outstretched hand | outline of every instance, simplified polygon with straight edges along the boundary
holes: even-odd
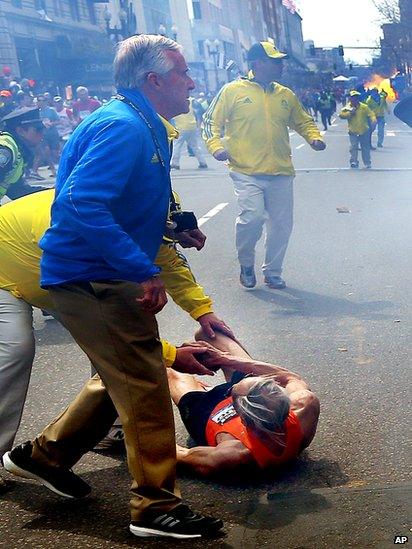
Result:
[[[197,319],[204,333],[207,337],[211,339],[215,338],[215,331],[219,332],[227,336],[232,339],[235,339],[234,333],[232,331],[225,323],[222,319],[218,318],[216,314],[211,312],[212,313],[207,313],[201,316]]]
[[[195,342],[191,343],[185,344],[177,348],[177,352],[175,360],[172,366],[173,369],[179,372],[184,373],[202,375],[214,375],[214,370],[204,364],[204,357],[206,353],[210,352],[210,349],[214,349],[212,346],[205,342]]]

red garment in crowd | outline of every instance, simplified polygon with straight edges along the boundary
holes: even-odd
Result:
[[[72,106],[74,115],[78,119],[82,120],[102,105],[98,100],[89,97],[85,100],[81,100],[79,99],[74,102]]]

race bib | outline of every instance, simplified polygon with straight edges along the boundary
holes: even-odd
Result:
[[[234,417],[237,416],[237,412],[234,408],[233,404],[229,404],[211,416],[210,419],[214,422],[220,425],[222,425]]]

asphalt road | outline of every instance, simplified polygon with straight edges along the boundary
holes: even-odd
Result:
[[[227,321],[253,356],[291,368],[307,379],[321,400],[321,416],[317,435],[308,451],[274,478],[245,480],[243,485],[229,486],[185,476],[180,478],[184,498],[196,509],[223,517],[226,535],[216,541],[180,542],[181,547],[310,549],[319,548],[391,548],[397,535],[410,537],[410,456],[407,444],[410,431],[410,412],[411,303],[412,131],[390,117],[384,148],[373,153],[373,170],[348,170],[348,142],[345,123],[337,121],[327,133],[328,150],[319,154],[311,150],[298,135],[292,134],[293,157],[298,173],[295,182],[295,226],[285,263],[284,275],[289,287],[282,291],[268,290],[260,279],[257,288],[249,292],[239,286],[234,240],[235,201],[225,166],[209,158],[209,171],[197,171],[195,159],[185,158],[173,181],[187,209],[193,209],[199,217],[209,215],[202,227],[208,238],[204,251],[186,253],[198,280],[214,298],[217,313]],[[174,547],[178,543],[137,540],[128,534],[128,473],[124,460],[90,453],[75,468],[93,487],[92,497],[81,503],[63,501],[37,485],[5,475],[11,486],[0,500],[0,547],[14,548]],[[68,335],[56,322],[43,323],[37,316],[37,355],[18,443],[32,437],[68,403],[88,376],[88,362]],[[159,318],[162,335],[177,343],[191,339],[196,324],[170,303]],[[178,419],[178,442],[185,443],[188,437]],[[258,261],[262,261],[263,249],[259,246]]]

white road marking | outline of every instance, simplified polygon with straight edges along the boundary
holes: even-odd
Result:
[[[300,149],[305,146],[305,144],[301,144],[297,146],[296,149],[296,150]]]
[[[296,132],[295,131],[291,131],[289,134],[290,137],[294,136],[295,134],[296,136]]]
[[[216,215],[226,207],[229,203],[221,203],[219,204],[213,208],[198,220],[198,226],[200,227],[213,217]]]
[[[396,135],[394,131],[387,131],[386,134],[386,136],[388,136],[392,137]]]

